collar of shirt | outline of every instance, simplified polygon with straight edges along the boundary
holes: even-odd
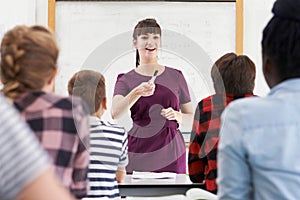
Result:
[[[274,87],[273,87],[269,93],[269,96],[278,95],[286,93],[296,92],[300,92],[300,78],[293,78],[284,81],[280,83]]]
[[[101,119],[95,116],[89,116],[89,119],[90,125],[101,125],[102,123]]]

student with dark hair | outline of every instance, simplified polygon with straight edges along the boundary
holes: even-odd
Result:
[[[91,70],[83,70],[74,74],[68,84],[68,90],[70,95],[81,97],[88,105],[90,112],[90,159],[88,176],[90,189],[88,193],[88,197],[93,198],[97,198],[106,197],[111,199],[114,198],[120,198],[117,182],[121,182],[125,177],[125,167],[128,163],[127,152],[127,133],[123,127],[120,127],[101,120],[101,117],[106,109],[106,95],[105,80],[102,74]]]
[[[88,113],[80,99],[59,96],[52,93],[55,75],[57,74],[57,60],[59,52],[57,44],[53,34],[47,28],[40,26],[16,26],[5,34],[2,40],[1,47],[1,81],[3,84],[3,92],[14,104],[37,137],[52,159],[53,167],[56,173],[60,178],[64,186],[66,187],[78,198],[84,197],[87,192],[87,171],[89,156],[84,141],[88,135]]]
[[[277,0],[274,4],[272,11],[274,15],[265,28],[263,32],[262,45],[263,71],[265,79],[271,90],[269,94],[265,97],[249,98],[234,102],[229,105],[222,114],[222,122],[219,147],[218,150],[218,160],[219,172],[217,181],[219,186],[218,196],[220,200],[227,199],[241,199],[245,200],[250,199],[299,199],[300,172],[299,163],[300,151],[299,152],[300,137],[300,59],[300,0]]]
[[[133,126],[128,133],[129,163],[126,169],[130,174],[134,171],[171,172],[182,173],[186,173],[186,152],[183,137],[178,128],[180,123],[189,124],[192,119],[192,109],[190,97],[187,84],[182,72],[173,68],[158,64],[158,52],[161,47],[161,28],[155,19],[143,19],[135,26],[133,34],[133,44],[136,49],[136,68],[125,74],[120,74],[115,85],[113,98],[111,112],[113,118],[118,118],[130,109],[133,122]],[[155,75],[156,79],[151,78]]]
[[[217,151],[219,139],[220,117],[222,112],[229,103],[237,99],[253,96],[254,83],[256,74],[255,65],[246,55],[237,55],[233,53],[227,53],[217,60],[214,64],[211,70],[211,75],[216,93],[214,95],[207,97],[199,102],[195,112],[191,135],[191,142],[189,147],[188,168],[191,181],[197,183],[205,183],[206,189],[207,190],[213,193],[217,193],[217,186],[216,182],[217,174]]]

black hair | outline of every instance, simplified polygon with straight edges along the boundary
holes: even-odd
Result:
[[[263,38],[261,43],[262,45],[263,54],[268,56],[277,69],[280,77],[282,81],[287,79],[292,78],[300,77],[300,11],[300,0],[277,0],[274,4],[272,11],[274,15],[267,25],[263,31]]]

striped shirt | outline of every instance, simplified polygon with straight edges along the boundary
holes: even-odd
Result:
[[[89,198],[100,197],[117,198],[120,196],[116,179],[116,172],[118,167],[124,167],[128,164],[127,149],[127,139],[128,135],[124,128],[102,121],[99,118],[91,116],[90,119],[90,160],[88,176],[89,180],[90,189],[88,195]]]
[[[0,174],[0,199],[3,200],[14,199],[26,185],[32,181],[46,169],[50,160],[42,150],[33,134],[14,109],[8,104],[4,98],[0,94],[0,125]]]

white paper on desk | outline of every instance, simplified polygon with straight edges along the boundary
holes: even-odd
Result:
[[[186,200],[186,197],[183,195],[169,195],[171,196],[166,196],[150,197],[126,197],[126,200]]]
[[[214,194],[199,188],[191,188],[193,189],[189,189],[186,193],[186,199],[189,200],[217,200],[217,195]]]
[[[158,173],[154,172],[141,172],[133,171],[132,178],[135,179],[175,179],[176,177],[176,173],[168,172],[162,172]]]

